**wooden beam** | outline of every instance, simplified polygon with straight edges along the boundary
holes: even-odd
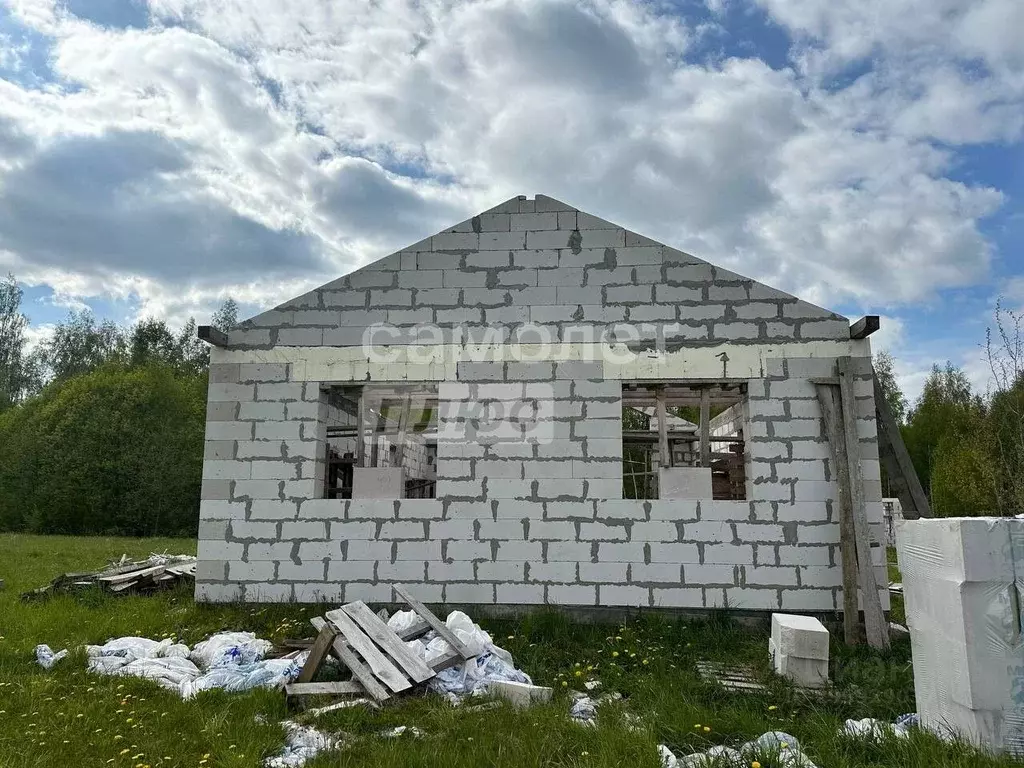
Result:
[[[360,628],[343,609],[335,609],[324,614],[327,621],[337,627],[351,649],[358,653],[375,677],[386,685],[391,691],[398,693],[409,689],[413,686],[406,677],[385,655],[374,643],[373,639]]]
[[[850,338],[855,340],[866,338],[880,328],[880,318],[876,315],[866,315],[851,325],[850,330]]]
[[[844,641],[848,646],[860,643],[858,596],[858,580],[856,547],[852,513],[851,482],[845,442],[842,429],[842,418],[839,385],[817,384],[816,389],[829,444],[831,448],[840,492],[839,510],[842,574],[843,580],[843,601]]]
[[[667,425],[667,412],[665,398],[665,391],[664,387],[659,387],[656,391],[656,413],[658,422],[659,452],[659,456],[660,466],[666,468],[671,466],[671,458],[669,447]]]
[[[397,585],[393,585],[394,591],[409,605],[411,609],[435,630],[464,660],[471,657],[469,650],[448,628],[446,624],[438,618],[418,600],[412,596],[403,588]]]
[[[411,409],[411,398],[407,397],[403,399],[398,425],[398,430],[395,466],[400,467],[402,466],[404,458],[407,428]]]
[[[355,601],[343,606],[340,610],[347,614],[398,666],[413,682],[420,683],[434,677],[434,672],[398,638],[395,632],[391,629],[361,601]],[[328,613],[328,618],[336,616],[339,611],[333,611]]]
[[[710,392],[706,389],[702,389],[700,395],[700,414],[699,419],[701,467],[710,467],[711,461],[710,420]]]
[[[357,695],[362,696],[366,695],[366,689],[357,681],[339,681],[337,682],[314,682],[286,684],[285,691],[287,696],[330,695]]]
[[[390,695],[373,674],[348,645],[343,638],[336,636],[331,647],[332,651],[343,664],[348,667],[354,677],[376,701],[381,702],[389,699]],[[329,624],[326,620],[320,617],[315,617],[310,620],[312,625],[319,631]]]
[[[315,640],[305,663],[300,672],[297,683],[308,683],[312,682],[329,651],[336,635],[335,628],[325,624],[320,630]]]
[[[365,391],[361,390],[359,396],[358,402],[357,443],[356,466],[365,467],[366,446],[365,443],[365,428],[367,404]]]
[[[871,542],[864,497],[863,479],[860,457],[860,443],[858,434],[853,375],[850,357],[840,357],[838,361],[843,428],[850,476],[851,498],[861,592],[867,641],[872,647],[886,649],[890,646],[888,626],[884,617],[878,592],[878,587],[871,559]]]
[[[227,334],[213,326],[207,325],[200,325],[197,329],[197,337],[201,340],[218,347],[227,347],[228,343],[228,339]]]
[[[874,400],[879,429],[879,455],[888,476],[895,488],[903,510],[904,518],[932,517],[929,501],[924,491],[905,445],[898,425],[892,413],[878,379],[874,375]]]

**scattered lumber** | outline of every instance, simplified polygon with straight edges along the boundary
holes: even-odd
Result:
[[[297,682],[285,687],[287,699],[302,706],[306,696],[347,696],[367,699],[378,705],[396,695],[404,695],[420,689],[440,671],[464,662],[471,657],[468,650],[429,609],[402,590],[395,589],[420,618],[402,632],[396,632],[361,601],[354,601],[310,621],[319,634],[309,645],[310,653]],[[410,651],[404,643],[422,636],[433,629],[452,647],[445,655],[428,664]],[[334,656],[351,674],[351,680],[333,682],[317,682],[316,678],[328,656]]]
[[[197,560],[191,555],[154,554],[144,560],[132,561],[125,555],[98,571],[90,572],[65,573],[55,578],[50,584],[23,594],[22,599],[41,599],[56,594],[71,593],[91,588],[98,588],[111,594],[148,593],[167,588],[183,582],[194,583]]]

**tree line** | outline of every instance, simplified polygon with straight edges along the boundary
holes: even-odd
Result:
[[[21,309],[22,293],[12,275],[0,281],[0,530],[20,530],[43,533],[147,535],[194,535],[197,529],[206,404],[208,350],[197,338],[194,319],[176,333],[162,320],[144,319],[128,327],[96,319],[89,311],[73,312],[31,351],[24,336],[29,323]],[[237,323],[237,305],[229,298],[213,318],[213,324],[226,331]]]
[[[1022,314],[996,305],[994,324],[987,332],[982,356],[987,368],[988,385],[984,392],[975,390],[965,370],[948,362],[944,366],[934,365],[915,403],[908,403],[895,381],[892,357],[884,352],[875,356],[875,370],[887,401],[897,420],[909,454],[936,516],[1016,515],[1024,511],[1024,338],[1021,334]]]

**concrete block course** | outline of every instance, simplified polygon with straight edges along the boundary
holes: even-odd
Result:
[[[407,584],[421,599],[464,603],[689,608],[747,605],[759,610],[833,610],[841,604],[835,476],[811,378],[832,375],[836,356],[868,360],[867,342],[850,342],[847,320],[544,196],[505,203],[258,316],[229,334],[229,345],[212,351],[203,479],[197,599],[303,600],[330,594],[344,600],[392,601],[392,584]],[[751,472],[746,502],[676,499],[622,499],[622,381],[631,379],[678,380],[722,376],[718,354],[725,349],[748,389],[745,429]],[[442,419],[461,430],[461,440],[438,442],[436,499],[323,499],[325,401],[319,387],[344,382],[379,384],[410,380],[438,380]],[[434,364],[373,363],[357,352],[377,322],[403,327],[391,349],[439,344],[437,337],[420,337],[419,324],[437,324],[445,343],[463,350]],[[643,367],[620,368],[582,354],[582,344],[625,322],[638,345],[670,343],[690,354],[686,366],[661,353]],[[535,401],[544,439],[495,440],[462,413],[469,402],[500,422],[503,413],[491,405]],[[866,499],[881,499],[868,367],[858,363],[858,406]],[[469,355],[466,343],[531,344],[538,340],[536,324],[565,348],[538,360]]]

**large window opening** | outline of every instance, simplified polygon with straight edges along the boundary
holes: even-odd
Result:
[[[746,383],[697,383],[675,382],[671,383],[624,383],[622,392],[623,420],[623,496],[630,499],[705,498],[728,500],[746,499],[746,478],[744,429],[746,405]]]
[[[437,431],[437,384],[410,384],[406,385],[376,385],[332,387],[328,392],[326,498],[435,498],[436,487]]]

